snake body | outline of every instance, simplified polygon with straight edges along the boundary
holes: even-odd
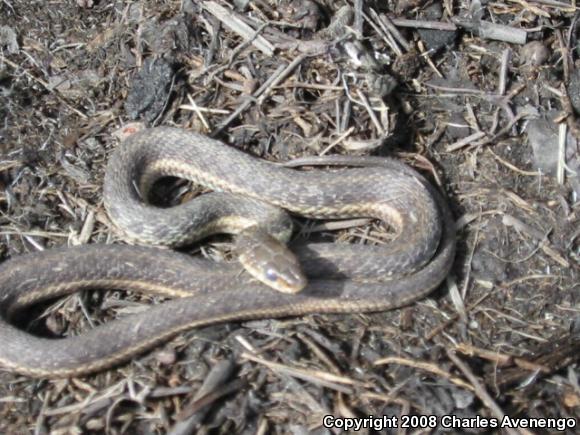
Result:
[[[455,255],[455,232],[451,212],[440,194],[416,172],[399,162],[388,159],[369,159],[369,167],[332,170],[297,171],[257,159],[207,137],[173,128],[155,128],[131,135],[116,151],[109,161],[104,182],[104,202],[111,219],[131,238],[159,244],[180,245],[218,231],[242,231],[264,217],[269,221],[266,227],[281,238],[287,238],[286,218],[277,215],[277,207],[311,218],[337,218],[364,216],[383,220],[395,229],[398,238],[385,246],[320,243],[292,247],[309,281],[305,289],[297,294],[281,294],[258,282],[232,263],[220,264],[161,248],[118,245],[93,245],[28,254],[4,262],[0,268],[0,365],[15,372],[38,377],[68,377],[101,370],[124,361],[186,329],[227,321],[324,313],[381,311],[405,305],[426,295],[440,284],[448,273]],[[144,292],[177,298],[152,307],[146,312],[117,319],[73,337],[50,339],[33,336],[13,324],[19,313],[31,305],[88,288],[119,289]],[[164,176],[185,177],[218,192],[175,207],[162,209],[146,204],[147,192],[158,178]]]

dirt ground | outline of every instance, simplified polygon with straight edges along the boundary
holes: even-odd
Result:
[[[0,371],[0,433],[160,433],[341,433],[340,429],[323,427],[323,417],[397,417],[397,425],[388,433],[549,433],[555,429],[483,427],[484,422],[502,421],[503,416],[564,425],[564,432],[577,434],[580,415],[580,214],[579,149],[580,78],[574,63],[580,56],[576,8],[565,0],[455,1],[301,1],[281,0],[151,1],[56,0],[51,2],[2,0],[0,6],[0,251],[3,259],[56,246],[122,241],[113,232],[101,202],[104,166],[124,125],[174,125],[210,134],[254,155],[274,161],[319,154],[394,155],[417,167],[446,192],[457,222],[457,257],[450,278],[431,296],[402,309],[376,314],[322,315],[221,325],[190,331],[122,366],[87,377],[61,380],[38,380]],[[140,310],[148,301],[145,296],[93,291],[59,300],[28,320],[31,328],[56,337],[76,334],[99,323]],[[374,226],[339,231],[341,239],[358,243],[383,230]],[[466,419],[445,429],[443,415]],[[222,239],[205,249],[222,250]],[[388,432],[376,426],[361,433]],[[183,183],[170,186],[182,194]]]

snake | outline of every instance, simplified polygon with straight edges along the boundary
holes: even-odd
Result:
[[[449,207],[439,190],[412,168],[393,158],[331,156],[304,162],[310,169],[282,165],[259,158],[207,136],[174,127],[154,127],[132,134],[116,147],[106,166],[103,188],[103,202],[115,229],[137,244],[89,244],[22,254],[0,264],[0,368],[27,376],[43,378],[75,377],[101,371],[125,362],[187,330],[220,323],[324,313],[354,313],[384,311],[401,307],[425,297],[442,283],[452,267],[456,249],[454,220]],[[108,321],[75,335],[54,338],[28,332],[25,314],[33,307],[87,289],[134,291],[168,298],[147,310]],[[290,238],[292,221],[298,217],[313,219],[342,219],[360,216],[380,221],[395,231],[394,239],[387,243],[307,242]],[[241,261],[252,265],[245,268],[237,261],[216,261],[165,247],[186,245],[219,232],[237,233],[242,245],[250,245],[250,253],[240,254]],[[182,177],[213,191],[170,207],[151,204],[149,191],[164,177]],[[285,271],[288,264],[306,278],[304,282]],[[278,241],[289,242],[290,255],[279,249]],[[282,290],[268,284],[283,282]],[[256,279],[258,272],[268,276]]]

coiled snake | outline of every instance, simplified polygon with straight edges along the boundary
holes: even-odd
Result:
[[[207,137],[174,128],[159,127],[134,134],[118,147],[107,167],[104,186],[104,203],[113,223],[130,238],[157,244],[180,245],[222,230],[243,233],[249,239],[266,231],[285,241],[289,234],[288,219],[277,208],[311,218],[339,218],[361,216],[381,219],[395,229],[397,238],[385,246],[317,243],[291,247],[309,283],[275,266],[294,263],[272,241],[241,243],[251,250],[242,256],[255,276],[241,272],[238,263],[219,263],[161,248],[120,245],[92,245],[34,253],[7,260],[0,267],[0,365],[11,371],[38,377],[67,377],[97,371],[124,361],[186,329],[222,322],[321,313],[382,311],[405,305],[424,296],[438,286],[448,273],[455,255],[455,230],[449,209],[439,193],[415,171],[392,159],[372,158],[327,160],[330,165],[366,166],[362,168],[303,171],[282,167],[253,157]],[[13,321],[26,307],[81,290],[95,288],[146,292],[175,298],[142,312],[100,325],[78,336],[56,339],[36,337],[13,325]],[[150,206],[143,198],[157,179],[164,176],[184,177],[218,192],[166,209]],[[267,274],[260,281],[280,285],[282,291],[301,292],[293,294],[277,292],[255,279],[258,274]],[[266,218],[266,224],[255,223]]]

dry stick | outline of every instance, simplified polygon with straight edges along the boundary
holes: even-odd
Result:
[[[86,115],[74,107],[66,101],[65,97],[60,94],[57,90],[52,88],[47,82],[35,76],[26,69],[11,61],[0,54],[0,59],[7,64],[18,70],[21,69],[28,77],[42,86],[51,93],[63,104],[82,118],[85,119],[89,119]]]
[[[527,32],[520,28],[515,28],[510,26],[498,24],[486,21],[480,21],[475,29],[477,33],[477,35],[483,39],[497,40],[522,45],[526,43],[527,39]]]
[[[445,13],[448,16],[453,16],[454,14],[454,9],[453,4],[454,0],[443,0],[443,5]]]
[[[402,365],[415,368],[424,371],[434,374],[436,376],[444,378],[453,383],[461,387],[472,391],[474,388],[462,379],[458,377],[454,376],[450,373],[442,369],[435,364],[427,362],[392,356],[392,357],[381,358],[373,362],[373,366],[378,366],[394,364]]]
[[[426,61],[430,67],[435,73],[438,77],[443,78],[444,78],[443,74],[439,71],[429,55],[430,51],[431,50],[427,50],[422,40],[419,39],[417,43],[418,46],[422,57],[424,57]]]
[[[209,73],[208,81],[211,81],[218,74],[226,70],[231,67],[238,55],[245,49],[252,44],[255,39],[260,35],[269,24],[265,23],[258,27],[255,31],[251,37],[235,47],[231,52],[229,56],[228,60],[226,64],[215,68],[212,66],[207,67],[200,73],[196,75],[196,78],[200,78],[204,75]]]
[[[431,332],[425,336],[425,340],[430,341],[449,326],[455,322],[460,319],[460,315],[456,311],[451,317],[447,319],[431,330]],[[471,311],[491,295],[491,292],[486,293],[475,302],[466,307],[466,313]]]
[[[494,135],[490,136],[475,144],[478,146],[482,146],[495,141],[499,138],[509,133],[513,126],[522,119],[528,116],[527,114],[523,113],[518,113],[507,125]]]
[[[510,58],[511,51],[508,47],[502,52],[500,72],[499,75],[498,94],[503,96],[505,94],[507,85],[507,78],[508,66]]]
[[[507,86],[507,80],[508,68],[511,52],[510,48],[506,48],[502,53],[500,70],[499,74],[498,93],[499,96],[504,96]],[[506,113],[509,119],[512,120],[514,119],[514,114],[511,108],[505,99],[500,105]]]
[[[500,112],[501,108],[499,107],[494,111],[493,115],[491,128],[490,126],[489,131],[490,134],[495,134],[499,126],[500,118]]]
[[[542,9],[535,6],[531,5],[525,0],[509,0],[510,2],[519,4],[520,5],[525,9],[530,12],[542,17],[546,18],[550,18],[550,14]]]
[[[486,136],[486,132],[480,131],[472,134],[446,147],[446,152],[452,152],[469,145],[473,142],[482,138]]]
[[[523,259],[518,260],[513,262],[520,263],[530,258],[540,249],[547,255],[557,262],[563,267],[570,267],[569,262],[559,254],[559,253],[549,246],[548,234],[553,230],[551,228],[543,233],[540,231],[520,221],[514,217],[506,214],[502,218],[502,223],[507,226],[512,226],[520,232],[525,234],[529,237],[537,240],[537,246],[530,254]]]
[[[351,100],[347,98],[344,102],[343,107],[343,113],[341,122],[339,126],[339,132],[342,132],[346,130],[348,126],[351,117],[352,109],[352,104]]]
[[[386,28],[380,20],[377,13],[372,9],[370,9],[370,13],[377,22],[376,24],[368,15],[363,13],[364,18],[378,34],[382,36],[384,40],[391,48],[397,56],[402,56],[403,53],[397,44],[395,40],[391,34]]]
[[[384,135],[384,129],[369,103],[368,99],[364,93],[358,88],[357,93],[369,115],[380,137]]]
[[[336,135],[341,133],[341,121],[340,123],[341,117],[341,108],[339,98],[334,99],[335,118],[334,123],[335,131]]]
[[[204,2],[202,6],[219,20],[232,31],[240,36],[245,40],[253,40],[252,44],[259,50],[268,56],[273,56],[274,52],[274,48],[270,42],[261,36],[255,36],[255,30],[243,21],[232,12],[213,1]]]
[[[473,244],[469,252],[468,261],[466,262],[467,268],[464,279],[461,294],[462,300],[461,298],[463,313],[459,312],[459,314],[463,314],[462,316],[462,320],[467,321],[467,313],[465,310],[465,306],[463,303],[466,298],[467,291],[471,276],[473,259],[476,248],[480,240],[479,238],[481,225],[481,212],[478,217],[478,224],[476,228],[476,232],[474,237]]]
[[[564,39],[560,30],[561,29],[555,29],[555,35],[556,35],[561,53],[563,65],[564,81],[566,83],[568,83],[570,79],[570,69],[571,71],[570,62],[571,61],[570,54],[570,48]]]
[[[503,159],[496,154],[489,148],[487,148],[487,152],[491,153],[494,158],[500,163],[509,169],[521,175],[526,176],[532,176],[536,177],[541,176],[541,172],[539,170],[535,171],[526,171],[519,168],[514,165],[508,161],[504,159]]]
[[[258,101],[260,103],[264,100],[266,96],[270,93],[272,89],[281,83],[296,67],[302,63],[307,56],[306,54],[302,54],[295,59],[285,68],[280,72],[277,77],[274,73],[272,81],[268,80],[263,87],[264,89],[256,96],[260,97]],[[263,88],[261,87],[259,91]]]
[[[398,27],[418,28],[445,31],[455,31],[458,29],[456,25],[452,23],[441,22],[437,21],[425,21],[397,18],[391,20],[394,25]]]
[[[325,351],[321,349],[319,345],[313,340],[308,337],[303,333],[297,333],[297,337],[300,338],[318,359],[322,361],[328,368],[331,373],[338,374],[342,373],[339,366],[327,355]]]
[[[552,230],[551,228],[547,230],[538,229],[530,225],[525,223],[513,216],[505,213],[502,217],[502,223],[507,227],[512,227],[518,231],[518,232],[526,234],[529,237],[535,239],[541,243]]]
[[[410,51],[412,47],[410,43],[406,39],[399,31],[394,24],[391,19],[384,14],[379,14],[376,20],[389,31],[389,32],[406,51]]]
[[[242,379],[237,379],[232,381],[232,382],[220,387],[220,388],[205,395],[198,399],[196,399],[194,403],[190,404],[189,409],[184,412],[184,416],[188,416],[188,418],[192,418],[203,408],[211,404],[223,396],[228,395],[246,386],[246,381]]]
[[[228,379],[233,375],[234,365],[231,360],[226,359],[218,362],[211,369],[208,375],[200,388],[194,396],[193,401],[183,408],[177,417],[177,422],[169,433],[172,435],[190,433],[197,424],[199,424],[205,415],[205,412],[199,412],[201,409],[214,402],[221,397],[234,391],[242,387],[242,380],[240,379],[227,383]]]
[[[203,114],[192,97],[188,92],[187,97],[191,108],[193,112],[195,112],[199,119],[202,123],[207,132],[210,130],[210,126],[208,122]]]
[[[550,373],[550,368],[543,364],[535,363],[513,355],[508,355],[494,351],[479,348],[467,343],[458,343],[454,350],[471,357],[477,356],[479,358],[494,362],[498,366],[503,367],[515,365],[529,371],[540,371],[544,373]]]
[[[479,123],[472,106],[470,103],[467,103],[466,106],[467,115],[466,120],[471,128],[476,131],[481,131],[481,129]]]
[[[489,96],[485,91],[479,89],[457,88],[437,85],[428,83],[424,83],[424,86],[437,90],[450,93],[454,96],[457,96],[453,94],[463,94],[481,96],[479,97],[485,98]]]
[[[46,433],[43,429],[45,427],[46,421],[50,417],[49,412],[50,414],[49,404],[51,400],[51,390],[49,390],[44,397],[42,405],[40,411],[36,420],[36,428],[34,433]],[[86,400],[77,405],[77,407],[75,410],[79,409],[80,405],[84,405]]]
[[[453,22],[457,25],[467,30],[472,32],[483,39],[497,40],[522,45],[526,43],[527,37],[527,31],[523,29],[494,23],[482,20],[476,21],[453,17]]]
[[[353,21],[353,16],[354,12],[352,7],[345,5],[340,8],[335,14],[330,24],[325,28],[316,33],[316,39],[322,39],[339,40],[348,36],[348,34],[354,32],[354,29],[348,27]],[[362,39],[362,33],[355,36],[359,39]]]
[[[569,26],[564,45],[562,53],[564,64],[564,68],[569,68],[569,62],[566,60],[572,60],[570,56],[569,56],[572,43],[573,36],[577,33],[577,26],[578,18],[580,18],[580,14],[575,14]],[[566,77],[565,83],[568,83],[568,77]]]
[[[578,140],[580,140],[580,127],[576,121],[575,111],[573,107],[564,84],[561,85],[562,90],[558,91],[555,89],[549,89],[553,92],[557,94],[560,98],[562,107],[565,113],[565,119],[569,129],[572,135]],[[556,122],[560,122],[557,119]]]
[[[556,275],[528,275],[530,276],[521,277],[503,284],[495,290],[491,290],[488,292],[483,294],[479,299],[472,303],[466,308],[467,312],[471,312],[485,300],[497,291],[507,289],[514,285],[531,280],[538,280],[555,279],[560,278]],[[454,314],[434,328],[425,337],[427,341],[431,341],[434,337],[438,335],[449,326],[459,319],[459,315],[455,312]]]
[[[350,378],[343,376],[332,374],[326,371],[295,368],[282,364],[273,362],[247,353],[242,353],[241,357],[260,364],[267,367],[275,373],[279,372],[295,378],[301,379],[307,382],[322,386],[347,394],[354,394],[354,387],[368,387],[368,385]]]
[[[363,36],[363,7],[364,1],[362,0],[355,0],[354,5],[355,12],[354,25],[354,29],[357,35]]]
[[[465,363],[457,357],[453,350],[446,349],[446,353],[450,360],[458,367],[474,388],[475,393],[484,404],[488,407],[498,420],[501,420],[506,416],[501,409],[489,394],[485,388]],[[510,428],[505,428],[506,432],[512,435],[527,434],[530,432],[523,430],[518,431]]]
[[[565,180],[565,173],[564,169],[566,165],[566,156],[565,149],[566,151],[567,133],[567,123],[563,122],[559,124],[558,148],[558,152],[557,169],[556,176],[558,184],[563,185]]]
[[[214,137],[221,132],[235,119],[251,105],[258,97],[265,98],[273,88],[281,83],[293,69],[297,67],[307,56],[306,54],[302,54],[293,61],[287,66],[283,64],[279,66],[269,79],[250,97],[246,97],[242,103],[238,107],[228,118],[218,125],[216,129],[212,132],[211,136]]]
[[[355,127],[350,127],[347,131],[342,134],[334,141],[330,144],[323,150],[321,151],[319,155],[321,156],[327,153],[333,148],[350,135],[354,131]]]
[[[570,50],[572,36],[572,32],[575,31],[578,14],[575,15],[569,28],[570,29],[565,40],[561,31],[557,28],[555,32],[560,47],[559,47],[563,64],[564,79],[564,83],[569,83],[570,80],[571,68],[570,64],[573,60],[570,54],[571,48]],[[564,109],[568,115],[566,119],[571,132],[577,139],[580,135],[576,123],[575,111],[572,106],[566,87],[562,84],[561,86],[562,90],[559,94]]]
[[[578,9],[576,7],[570,4],[565,3],[553,0],[533,0],[534,3],[542,4],[551,7],[563,10],[565,12],[574,12]],[[509,0],[507,1],[514,2],[520,2],[517,0]]]
[[[488,135],[488,137],[474,145],[482,146],[495,140],[499,137],[508,133],[518,121],[528,115],[522,112],[514,116],[508,104],[525,86],[524,84],[517,86],[504,96],[496,94],[488,94],[479,90],[456,88],[451,88],[437,85],[425,84],[428,87],[439,90],[451,92],[458,94],[471,94],[483,98],[487,101],[498,106],[505,111],[510,119],[508,125],[495,134]],[[446,151],[453,151],[469,145],[474,141],[484,137],[486,133],[479,131],[447,147]]]

